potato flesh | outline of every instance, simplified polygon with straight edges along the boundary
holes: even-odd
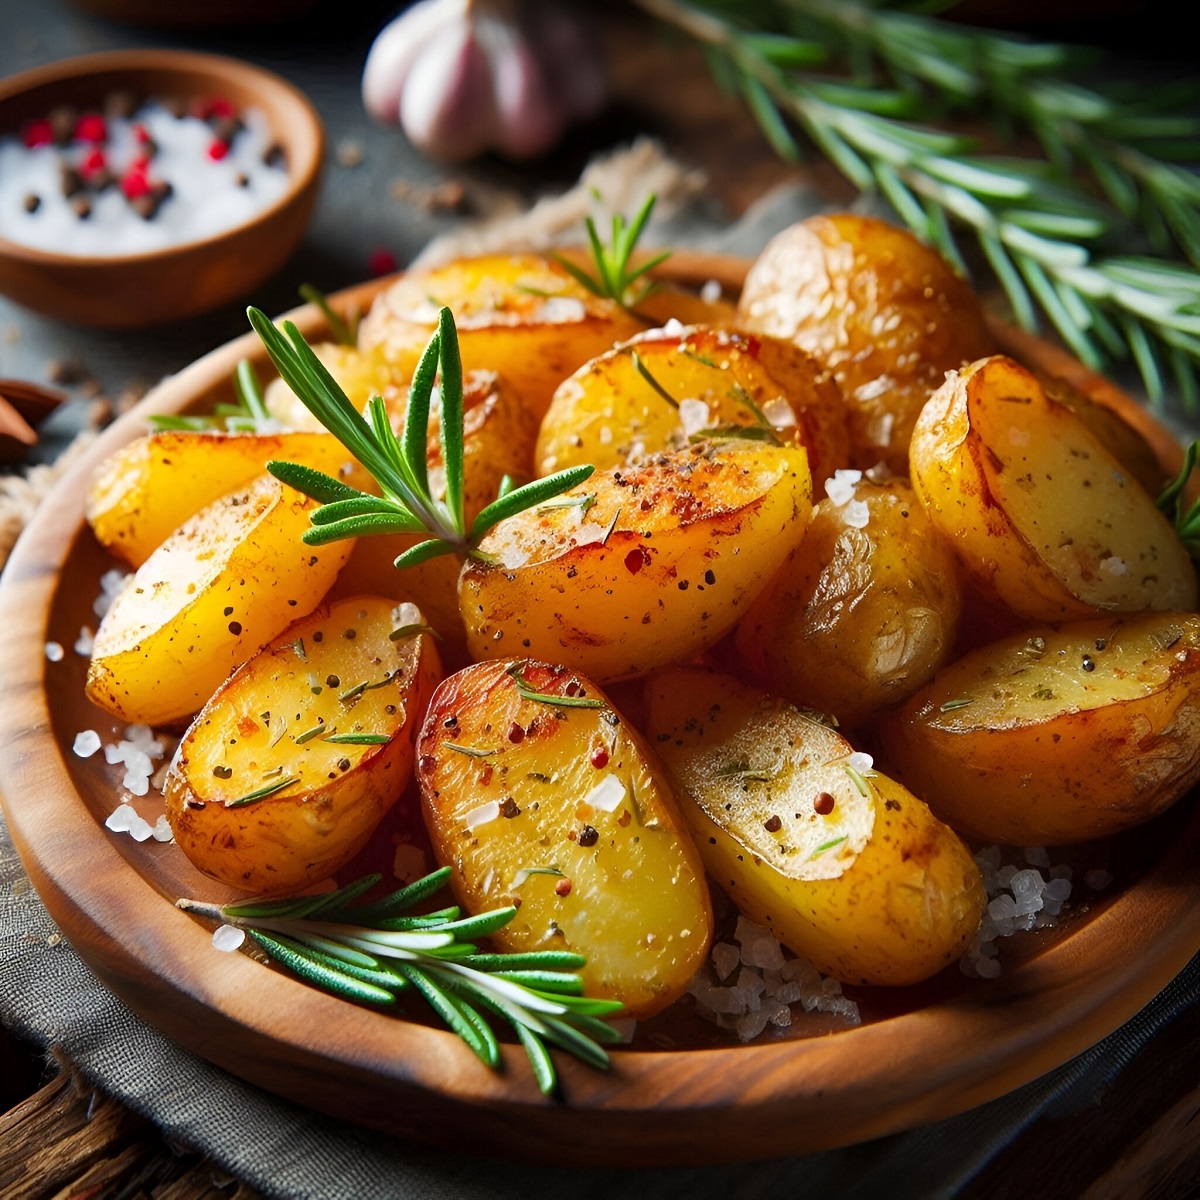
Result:
[[[709,872],[745,914],[768,928],[786,946],[844,982],[901,985],[924,980],[961,956],[981,919],[985,896],[977,867],[965,846],[926,806],[895,782],[869,770],[850,774],[852,747],[833,730],[731,678],[682,667],[655,675],[646,685],[650,738],[667,765],[683,810]]]
[[[496,370],[511,384],[531,413],[540,420],[557,385],[580,365],[644,328],[644,323],[611,301],[591,295],[552,260],[534,255],[492,255],[458,260],[443,266],[408,272],[377,298],[360,328],[359,348],[384,354],[403,379],[410,379],[423,348],[436,328],[439,306],[448,305],[455,314],[464,369]]]
[[[749,677],[773,694],[832,715],[843,725],[859,726],[916,691],[946,661],[952,649],[962,603],[955,558],[924,515],[910,487],[897,481],[885,486],[859,482],[852,500],[838,506],[825,499],[816,506],[806,537],[738,625],[736,649]],[[848,522],[854,502],[866,506],[867,523],[860,527]]]
[[[148,435],[128,444],[101,464],[88,491],[86,517],[99,542],[137,568],[166,538],[196,512],[236,489],[245,487],[265,471],[268,460],[289,458],[342,478],[351,473],[352,456],[329,433],[256,434],[169,430]]]
[[[888,766],[957,829],[984,839],[1026,845],[1081,841],[1123,831],[1161,812],[1200,780],[1200,616],[1169,614],[1146,614],[1127,618],[1108,617],[1019,635],[973,652],[941,672],[884,725],[882,733]]]
[[[421,623],[420,610],[379,597],[354,597],[320,609],[297,623],[231,677],[204,707],[183,739],[166,786],[167,813],[178,845],[199,870],[251,893],[276,893],[299,890],[330,876],[358,852],[411,779],[415,737],[428,698],[440,674],[431,638],[422,634],[391,641],[392,631]],[[287,779],[289,785],[261,800],[239,805],[241,798]],[[387,740],[362,743],[338,739],[364,737]]]
[[[950,539],[962,563],[980,589],[1026,619],[1049,622],[1087,617],[1099,611],[1188,610],[1197,605],[1196,577],[1188,554],[1155,504],[1068,409],[1049,400],[1034,376],[1007,358],[983,359],[949,378],[921,413],[912,442],[912,481],[932,522]]]
[[[685,448],[691,435],[722,426],[758,428],[787,445],[802,445],[807,449],[815,488],[823,495],[823,480],[849,460],[849,436],[840,393],[830,377],[807,355],[784,341],[723,329],[695,327],[675,333],[659,330],[647,332],[588,363],[560,385],[542,422],[536,453],[537,469],[542,474],[587,462],[600,470],[642,460],[655,452]]]
[[[679,996],[706,956],[711,935],[711,916],[701,863],[680,820],[668,784],[636,731],[609,705],[600,690],[574,674],[536,663],[517,664],[522,677],[537,693],[605,699],[605,708],[568,708],[521,697],[508,663],[481,663],[446,679],[434,696],[418,744],[418,773],[427,824],[439,860],[454,867],[453,886],[469,912],[519,902],[518,915],[492,938],[504,951],[570,950],[587,956],[583,974],[589,994],[622,999],[632,1016],[648,1016]]]
[[[505,657],[515,650],[580,670],[602,682],[634,676],[711,646],[732,627],[743,609],[802,539],[810,508],[805,452],[751,443],[723,443],[717,448],[694,447],[683,454],[661,456],[644,467],[596,474],[562,498],[516,516],[487,533],[479,550],[493,561],[467,561],[460,580],[460,604],[471,653],[477,659]],[[587,495],[595,499],[585,512],[580,500]]]
[[[87,685],[89,699],[128,723],[164,724],[194,714],[233,670],[321,600],[349,555],[349,542],[312,549],[300,542],[314,504],[269,476],[262,476],[242,491],[235,492],[198,513],[167,539],[144,563],[110,607],[96,632]]]

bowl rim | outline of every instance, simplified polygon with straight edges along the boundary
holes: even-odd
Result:
[[[0,79],[0,109],[7,102],[32,89],[101,74],[161,72],[209,73],[223,79],[235,74],[249,78],[257,90],[275,90],[301,119],[298,163],[289,156],[287,189],[273,202],[250,219],[216,233],[149,251],[107,256],[62,254],[27,246],[0,236],[0,256],[49,269],[124,268],[161,264],[175,255],[205,250],[232,236],[262,227],[295,202],[313,185],[323,163],[325,139],[324,125],[314,105],[298,87],[272,71],[243,59],[197,51],[162,49],[118,49],[61,59]],[[0,126],[0,137],[13,132]]]

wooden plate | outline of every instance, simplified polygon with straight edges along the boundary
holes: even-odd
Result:
[[[99,576],[111,564],[82,522],[86,482],[98,461],[144,429],[144,417],[223,399],[239,358],[264,359],[256,338],[247,334],[164,383],[101,439],[40,510],[12,557],[0,595],[5,687],[0,707],[0,787],[13,837],[36,887],[56,921],[88,964],[129,1006],[173,1040],[249,1081],[313,1108],[389,1132],[470,1146],[483,1153],[579,1165],[646,1165],[769,1157],[847,1144],[948,1116],[1008,1091],[1071,1058],[1132,1017],[1200,950],[1200,812],[1190,801],[1110,848],[1116,884],[1080,910],[1056,941],[1028,941],[995,982],[968,981],[953,969],[920,988],[853,992],[863,1010],[863,1026],[829,1034],[741,1046],[694,1020],[683,1003],[643,1028],[632,1048],[616,1052],[610,1075],[560,1059],[563,1098],[549,1101],[537,1092],[519,1047],[506,1046],[504,1073],[490,1073],[445,1030],[385,1016],[333,999],[242,956],[212,952],[208,929],[173,906],[177,896],[213,893],[172,844],[137,843],[102,826],[116,799],[118,769],[69,750],[78,730],[116,731],[118,725],[84,700],[85,660],[69,650],[90,615]],[[747,266],[741,260],[678,254],[670,274],[689,281],[717,278],[736,290]],[[1045,344],[1004,331],[1011,351],[1088,383],[1077,364]],[[1110,389],[1110,400],[1146,432],[1168,464],[1179,450],[1133,401]],[[374,282],[337,298],[365,305],[382,284]],[[309,334],[321,330],[317,312],[302,308],[292,315]],[[43,654],[48,639],[68,647],[64,661],[52,665]]]

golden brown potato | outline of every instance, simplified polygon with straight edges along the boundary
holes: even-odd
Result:
[[[431,638],[405,632],[423,621],[418,609],[376,597],[359,597],[321,608],[295,624],[232,675],[202,709],[190,727],[169,772],[165,792],[167,815],[178,845],[197,869],[234,887],[260,894],[295,892],[327,878],[357,854],[411,779],[416,733],[441,670]]]
[[[541,475],[582,463],[606,469],[640,461],[659,451],[681,449],[705,430],[727,427],[741,428],[786,445],[802,445],[807,451],[814,488],[822,495],[824,480],[849,460],[850,447],[844,407],[835,383],[807,354],[776,338],[700,326],[644,333],[584,365],[557,388],[537,439],[536,464]]]
[[[99,542],[137,568],[166,538],[195,513],[235,489],[243,488],[265,471],[268,460],[285,458],[300,462],[362,487],[362,473],[343,446],[329,433],[262,434],[171,430],[148,434],[124,446],[100,465],[89,487],[85,516]]]
[[[733,326],[736,322],[736,304],[721,296],[713,299],[706,299],[702,296],[665,281],[657,281],[651,290],[634,305],[635,314],[652,327],[665,325],[673,319],[685,325],[702,324],[712,326]]]
[[[907,232],[875,219],[840,214],[810,218],[782,232],[770,242],[749,272],[739,305],[738,322],[743,327],[793,341],[834,374],[849,408],[854,455],[852,465],[866,470],[883,459],[896,474],[907,474],[910,432],[926,399],[942,382],[945,372],[994,351],[977,297],[939,256]]]
[[[912,481],[928,516],[949,540],[978,588],[1020,616],[1043,623],[1082,618],[1100,611],[1188,611],[1197,605],[1196,577],[1189,555],[1156,505],[1068,408],[1049,400],[1035,376],[1008,358],[992,357],[950,375],[920,415],[912,440]]]
[[[958,959],[981,920],[985,896],[976,864],[959,838],[901,786],[871,770],[870,762],[832,729],[732,678],[693,669],[672,669],[647,681],[648,734],[667,765],[684,815],[714,881],[727,890],[737,907],[823,971],[846,982],[900,985],[923,980]]]
[[[1200,779],[1200,616],[1157,613],[1125,618],[1105,617],[1056,629],[1042,627],[977,650],[942,671],[883,726],[887,766],[924,797],[938,815],[971,836],[1023,845],[1075,842],[1119,832],[1162,812]]]
[[[520,652],[567,665],[603,682],[629,677],[694,654],[720,640],[802,537],[810,509],[808,474],[803,451],[750,442],[698,445],[681,454],[663,455],[638,468],[597,473],[566,495],[505,521],[488,532],[460,575],[460,606],[473,658],[501,658]]]
[[[192,715],[205,703],[230,672],[318,604],[349,555],[348,541],[313,549],[300,542],[315,504],[270,476],[261,476],[244,489],[234,492],[197,513],[155,550],[131,579],[106,613],[96,634],[86,689],[91,701],[129,723],[164,724]]]
[[[455,314],[464,369],[497,370],[513,387],[536,418],[541,418],[558,383],[583,363],[644,328],[644,322],[615,303],[592,295],[551,259],[529,253],[461,259],[447,265],[410,271],[378,296],[359,330],[359,347],[366,352],[380,351],[403,379],[410,379],[420,354],[436,328],[439,307],[448,305]]]
[[[834,495],[841,503],[823,499],[815,508],[806,538],[747,612],[736,631],[737,662],[748,677],[768,691],[798,704],[835,716],[841,725],[860,726],[913,693],[946,661],[953,647],[961,604],[957,563],[951,550],[927,520],[910,486],[900,481],[879,485],[842,476]]]
[[[444,681],[434,696],[418,744],[418,775],[428,827],[438,860],[453,867],[452,884],[464,908],[472,912],[514,903],[520,906],[515,919],[492,937],[503,951],[568,950],[587,957],[583,975],[589,994],[620,999],[634,1017],[650,1016],[680,995],[706,956],[711,935],[710,906],[700,859],[682,823],[663,772],[641,737],[593,684],[565,669],[520,661],[476,664]]]
[[[373,395],[381,395],[386,398],[399,388],[408,388],[416,359],[411,363],[394,364],[388,361],[381,347],[364,350],[334,342],[312,343],[312,349],[358,411],[362,412]],[[324,428],[282,379],[276,378],[267,383],[264,389],[264,401],[270,414],[288,430],[324,432]]]

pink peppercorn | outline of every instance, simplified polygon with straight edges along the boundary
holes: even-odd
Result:
[[[100,144],[107,140],[107,127],[104,117],[97,113],[85,113],[79,117],[75,127],[74,134],[75,140],[96,144]]]
[[[122,191],[126,198],[132,200],[147,194],[150,190],[150,183],[145,168],[134,163],[126,173],[121,180],[120,185]]]
[[[207,151],[207,155],[209,159],[215,162],[221,161],[228,155],[230,147],[228,142],[220,139],[216,139],[209,144]]]
[[[32,148],[52,144],[54,137],[53,127],[48,120],[33,120],[26,124],[22,132],[23,144],[28,148]]]
[[[371,252],[368,258],[368,268],[371,276],[383,276],[396,270],[397,260],[391,252],[382,247]]]
[[[138,143],[145,144],[151,141],[151,136],[147,128],[142,124],[137,124],[133,126],[134,136]]]
[[[87,153],[80,163],[80,171],[85,176],[92,176],[104,171],[107,165],[107,160],[103,150],[96,148]]]

